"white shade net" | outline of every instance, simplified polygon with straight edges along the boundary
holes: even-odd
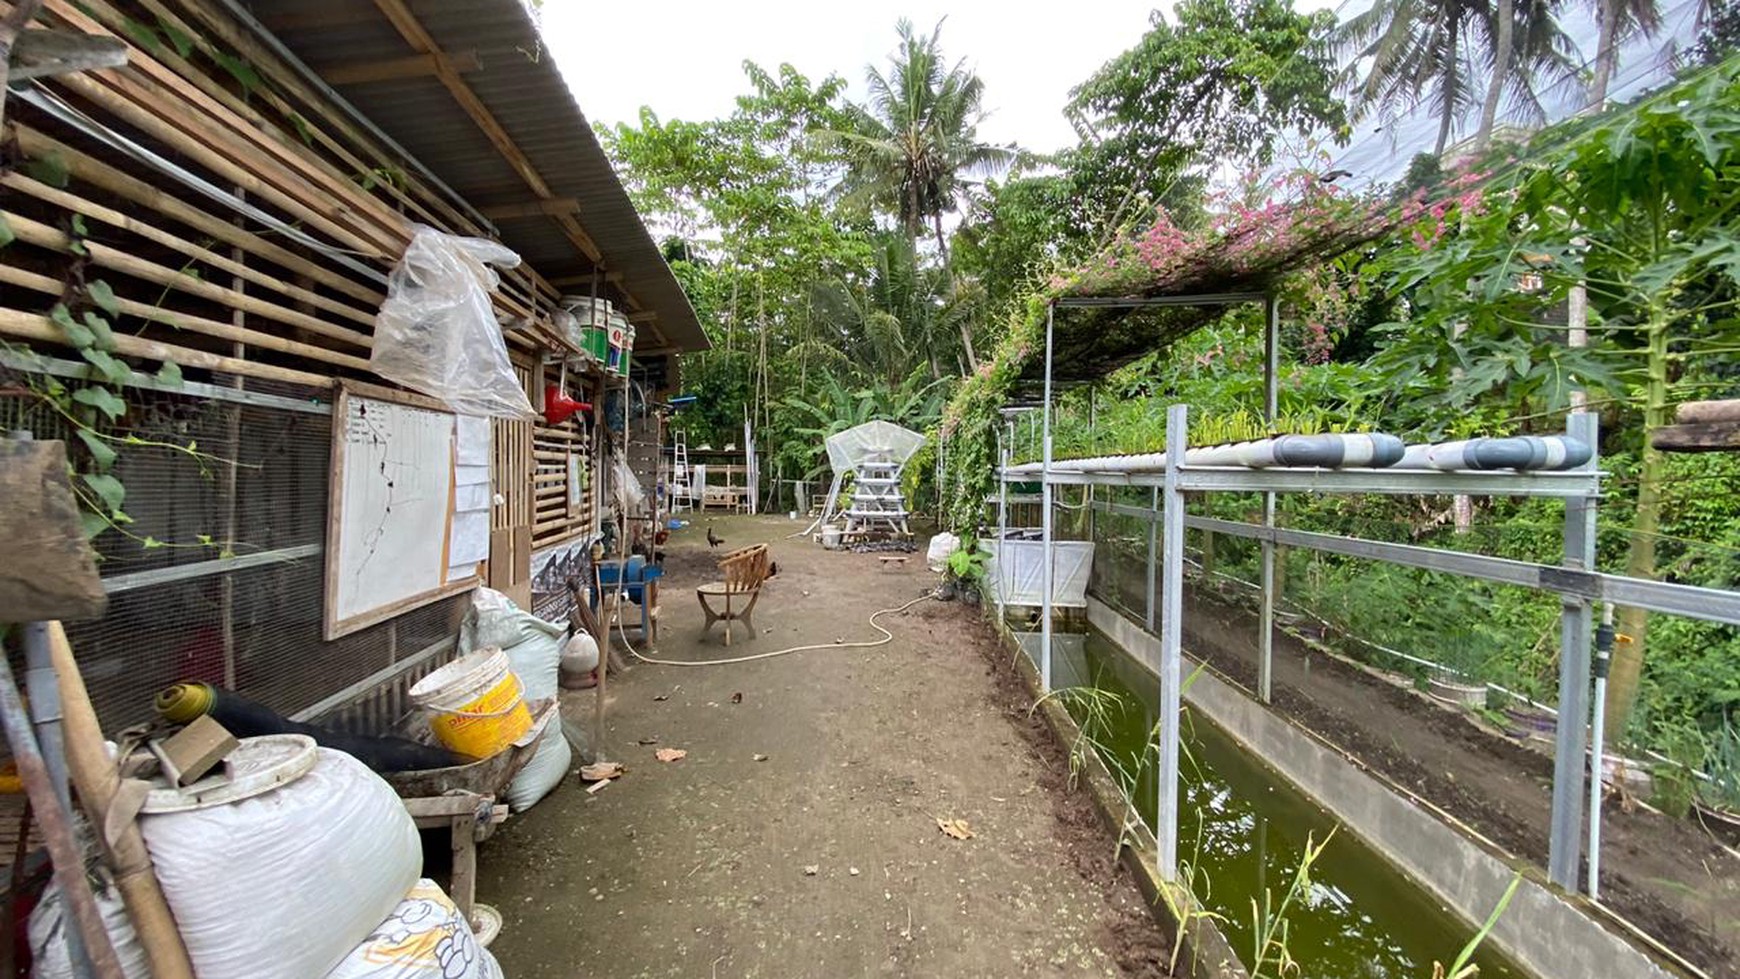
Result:
[[[924,435],[887,421],[874,420],[829,436],[825,442],[831,468],[837,474],[853,470],[864,461],[885,461],[903,464],[924,445],[926,439]]]

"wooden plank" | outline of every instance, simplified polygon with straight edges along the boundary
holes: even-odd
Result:
[[[365,358],[344,354],[228,323],[171,311],[117,296],[117,302],[122,313],[190,332],[230,340],[259,348],[306,358],[335,366],[365,371],[369,369],[369,361]],[[29,272],[11,265],[0,264],[0,282],[29,289],[58,298],[64,291],[65,285],[58,279]]]
[[[313,387],[323,387],[331,384],[332,377],[296,370],[277,367],[149,340],[118,332],[114,338],[115,352],[128,356],[163,362],[173,362],[183,367],[195,367]],[[20,339],[66,346],[64,335],[46,316],[0,307],[0,334]]]
[[[330,84],[339,86],[364,84],[393,80],[440,75],[444,70],[460,73],[477,71],[482,67],[475,52],[453,52],[438,54],[422,54],[364,62],[316,66],[316,71]]]
[[[1722,400],[1687,402],[1680,405],[1676,413],[1676,421],[1683,424],[1693,424],[1740,421],[1740,399]]]
[[[1672,425],[1656,429],[1651,435],[1651,443],[1657,449],[1670,452],[1708,452],[1740,450],[1740,420]]]

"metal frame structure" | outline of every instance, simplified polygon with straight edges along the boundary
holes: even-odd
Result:
[[[1181,625],[1184,535],[1186,527],[1256,539],[1262,547],[1258,698],[1267,704],[1271,695],[1275,546],[1301,547],[1557,593],[1561,600],[1559,716],[1573,722],[1557,724],[1548,873],[1556,885],[1575,892],[1583,838],[1588,727],[1582,720],[1590,717],[1592,606],[1597,600],[1740,626],[1740,593],[1604,574],[1594,568],[1595,524],[1601,476],[1594,457],[1576,470],[1515,472],[1372,469],[1256,469],[1186,465],[1188,407],[1174,404],[1168,410],[1164,464],[1121,471],[1095,466],[1093,472],[1059,466],[1053,457],[1051,429],[1054,319],[1057,307],[1216,304],[1262,300],[1265,304],[1265,419],[1274,420],[1277,404],[1277,307],[1272,297],[1258,293],[1148,300],[1060,300],[1048,311],[1040,471],[1008,464],[1012,425],[1000,453],[998,537],[1006,532],[1008,483],[1042,480],[1043,538],[1049,556],[1053,543],[1053,486],[1151,486],[1155,500],[1150,508],[1095,502],[1094,509],[1143,518],[1149,523],[1146,625],[1160,630],[1161,726],[1157,870],[1167,879],[1177,878],[1178,716],[1182,684]],[[1412,495],[1494,495],[1565,499],[1564,561],[1550,565],[1275,527],[1274,496],[1280,492]],[[1262,492],[1264,520],[1258,525],[1186,515],[1183,492]],[[1053,568],[1050,558],[1044,564],[1040,672],[1045,691],[1051,690]],[[1566,435],[1598,446],[1597,417],[1578,412],[1568,417]],[[1591,848],[1598,846],[1600,809],[1591,803],[1587,833]]]

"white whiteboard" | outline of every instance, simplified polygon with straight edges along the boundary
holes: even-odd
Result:
[[[361,395],[341,385],[334,404],[332,471],[329,501],[326,582],[325,637],[332,639],[476,585],[475,562],[482,559],[468,531],[480,501],[487,528],[487,502],[478,500],[475,486],[488,486],[488,426],[484,424],[483,466],[461,464],[462,427],[468,464],[476,459],[475,426],[461,426],[458,415],[389,399]],[[454,533],[462,481],[466,484],[466,511],[457,542]]]

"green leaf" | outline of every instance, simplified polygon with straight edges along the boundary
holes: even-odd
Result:
[[[158,549],[167,546],[164,542],[158,540],[154,537],[148,535],[140,541],[141,547],[146,550]]]
[[[4,213],[0,213],[0,247],[4,247],[15,240],[15,235]]]
[[[91,311],[86,311],[83,316],[84,325],[90,330],[94,338],[94,345],[101,350],[112,351],[115,347],[114,334],[111,326],[107,320]]]
[[[213,538],[208,534],[199,534],[195,536],[199,544],[210,546],[213,544]]]
[[[68,250],[75,255],[82,257],[88,257],[90,253],[88,248],[81,240],[73,239],[68,246]]]
[[[104,439],[87,429],[79,428],[74,432],[90,453],[94,464],[99,472],[107,471],[113,464],[117,457],[117,452]]]
[[[91,473],[81,475],[82,480],[98,497],[111,513],[119,511],[125,499],[126,491],[120,480],[111,475]]]
[[[160,17],[159,26],[164,35],[175,49],[178,55],[184,59],[189,57],[195,50],[195,41],[194,37]]]
[[[74,347],[81,350],[92,346],[96,340],[95,334],[86,326],[75,321],[64,304],[56,304],[50,311],[50,319],[59,327],[69,343]]]
[[[72,397],[75,402],[96,408],[101,411],[112,421],[120,419],[126,412],[126,403],[105,387],[97,386],[84,386],[75,391]]]
[[[120,510],[116,510],[109,515],[110,519],[114,524],[119,525],[130,524],[134,522],[130,515]]]
[[[58,152],[50,152],[45,156],[27,161],[23,167],[27,175],[40,182],[63,190],[70,184],[70,169],[64,157]]]
[[[134,378],[130,367],[99,348],[93,346],[85,348],[80,351],[81,356],[100,371],[106,380],[117,385],[126,384]]]
[[[117,299],[112,289],[105,280],[90,280],[86,285],[86,292],[90,300],[110,316],[120,316],[120,307]]]
[[[74,234],[81,238],[89,237],[89,232],[83,215],[75,213],[71,217],[70,225]]]
[[[92,540],[111,527],[111,522],[103,515],[81,510],[79,516],[82,529],[87,540]]]
[[[183,378],[180,368],[175,362],[165,361],[156,374],[156,379],[161,386],[174,390],[180,390],[183,385]]]

